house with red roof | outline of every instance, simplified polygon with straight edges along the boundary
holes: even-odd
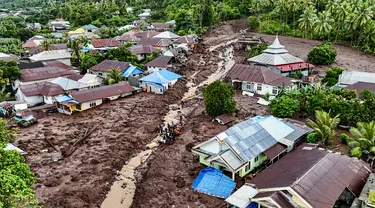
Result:
[[[277,95],[281,87],[292,88],[296,86],[295,82],[292,78],[286,77],[274,71],[270,70],[266,66],[252,65],[235,64],[226,76],[231,80],[232,86],[236,89],[240,89],[244,91],[261,95],[269,94],[272,95]]]
[[[89,71],[87,72],[96,75],[98,75],[100,78],[105,79],[107,76],[109,70],[112,69],[117,69],[123,72],[130,66],[130,63],[126,62],[119,61],[115,60],[105,60],[87,70]]]
[[[17,91],[16,94],[16,100],[26,102],[28,106],[34,106],[38,104],[44,103],[47,104],[51,104],[55,103],[55,98],[59,96],[64,95],[65,93],[64,89],[59,85],[54,83],[48,82],[43,82],[41,83],[37,83],[25,85],[20,86]]]
[[[114,39],[92,39],[94,40],[89,40],[85,48],[89,50],[93,50],[106,51],[113,48],[116,48],[123,45],[122,43]]]
[[[247,61],[251,64],[256,65],[260,65],[265,66],[274,71],[285,76],[287,76],[296,71],[301,71],[304,76],[308,76],[312,71],[315,66],[309,63],[303,62],[305,61],[301,59],[288,53],[284,46],[280,44],[277,35],[273,43],[267,47],[267,49],[261,54],[257,56],[248,59]]]

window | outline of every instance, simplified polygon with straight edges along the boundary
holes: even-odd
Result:
[[[161,90],[160,88],[160,92],[163,92],[162,88]]]
[[[246,165],[245,170],[246,172],[250,170],[251,168],[251,162],[249,161],[250,162]]]
[[[96,106],[96,102],[91,102],[90,105],[90,107],[92,107]]]
[[[273,87],[272,92],[272,94],[276,95],[278,91],[278,88],[277,87]]]
[[[255,89],[254,88],[254,83],[251,83],[246,85],[246,89],[251,90]]]
[[[257,84],[257,91],[262,91],[262,84]]]
[[[258,156],[254,158],[254,162],[257,162],[258,160]]]
[[[76,109],[81,110],[81,104],[76,104]]]
[[[100,72],[97,74],[101,76],[104,74]]]

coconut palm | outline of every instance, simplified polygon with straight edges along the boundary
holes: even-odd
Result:
[[[375,122],[373,121],[369,123],[367,123],[361,122],[357,123],[357,128],[352,127],[350,130],[351,133],[356,140],[356,141],[349,142],[349,146],[353,147],[351,148],[360,147],[362,151],[363,150],[367,150],[375,154]]]
[[[366,3],[362,3],[358,9],[356,13],[356,17],[354,20],[354,29],[359,28],[360,28],[365,25],[370,21],[371,21],[374,15],[374,13],[373,8]]]
[[[327,11],[323,11],[318,14],[318,17],[314,24],[315,28],[315,32],[319,34],[317,35],[321,35],[324,36],[330,33],[332,29],[332,25],[334,22],[335,21],[331,18],[331,14]]]
[[[124,77],[120,74],[122,73],[120,69],[118,68],[112,68],[108,70],[107,78],[104,80],[107,85],[111,85],[114,84],[119,83],[119,82],[124,80]]]
[[[80,44],[78,40],[73,40],[71,44],[71,46],[73,50],[73,52],[77,60],[78,64],[80,63]]]
[[[336,32],[336,36],[335,41],[337,41],[338,37],[338,36],[340,32],[343,28],[342,28],[348,15],[352,10],[352,8],[350,4],[346,1],[342,2],[344,3],[339,4],[341,5],[337,8],[336,14],[337,22]]]
[[[49,51],[47,50],[51,50],[51,42],[49,40],[45,40],[41,43],[41,48],[42,46],[43,50]]]
[[[324,111],[316,111],[315,114],[315,121],[311,120],[308,121],[308,123],[314,130],[317,135],[325,145],[329,144],[334,136],[335,136],[336,132],[335,130],[340,121],[339,116],[340,115],[336,115],[336,116],[332,118],[330,114]]]
[[[305,37],[306,39],[307,33],[310,33],[312,37],[312,29],[315,22],[317,18],[316,13],[316,11],[314,7],[312,6],[310,6],[306,8],[303,13],[300,17],[302,17],[298,20],[299,24],[299,28],[300,26],[301,30],[303,30],[305,34]]]

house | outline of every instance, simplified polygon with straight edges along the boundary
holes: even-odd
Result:
[[[192,36],[191,36],[185,35],[187,36],[183,36],[173,42],[174,47],[176,48],[180,47],[184,48],[188,50],[190,49],[194,49],[196,47],[197,43],[197,38],[195,38]]]
[[[370,195],[374,193],[375,189],[375,182],[374,184],[375,178],[375,174],[373,173],[371,173],[368,178],[366,183],[361,192],[360,195],[355,198],[350,208],[372,208],[375,206],[374,202],[372,202],[368,199],[370,199]]]
[[[257,193],[258,195],[258,190],[251,184],[246,183],[228,197],[225,200],[228,204],[233,206],[237,208],[258,208],[259,206],[255,202],[251,202],[251,200],[250,199],[254,197]],[[226,207],[230,207],[232,206],[228,206]]]
[[[30,68],[21,70],[21,74],[20,78],[19,78],[12,83],[13,90],[16,90],[19,86],[32,84],[50,81],[58,77],[66,77],[70,75],[75,74],[75,72],[69,69],[60,67],[61,66],[52,66],[53,64],[49,66],[34,68]]]
[[[174,27],[176,25],[176,21],[175,20],[171,20],[164,23],[168,24],[170,27]]]
[[[168,88],[172,87],[182,76],[164,69],[162,70],[156,71],[151,74],[146,76],[139,79],[140,87],[144,88],[149,92],[153,92],[157,94],[163,94],[164,91],[168,90]]]
[[[273,95],[277,95],[281,87],[291,88],[295,85],[294,80],[288,77],[283,76],[271,70],[264,66],[251,65],[235,64],[226,76],[231,80],[234,89],[240,89],[244,91],[262,95],[268,94]]]
[[[43,83],[38,83],[25,85],[21,85],[18,89],[16,93],[16,100],[25,102],[29,105],[27,106],[32,106],[43,103],[50,104],[56,103],[55,102],[55,98],[59,96],[64,95],[65,93],[62,87],[57,84],[56,84],[49,82],[41,82]]]
[[[144,9],[142,13],[137,16],[142,20],[145,20],[151,17],[151,10],[149,9]]]
[[[12,54],[8,54],[2,53],[0,51],[0,60],[7,61],[14,61],[18,62],[19,58],[17,55]]]
[[[56,50],[44,51],[29,57],[29,59],[31,62],[42,61],[49,61],[53,60],[58,61],[67,65],[71,65],[70,61],[71,57],[71,53],[67,50],[69,49],[62,49],[60,50]]]
[[[151,73],[157,71],[164,69],[169,69],[173,68],[172,63],[174,59],[173,57],[169,56],[160,56],[149,62],[144,65],[146,67],[147,71]]]
[[[288,52],[285,48],[285,46],[281,45],[277,35],[274,41],[270,46],[269,45],[263,53],[257,56],[248,59],[247,61],[252,64],[265,66],[274,71],[285,76],[289,75],[293,72],[297,71],[301,71],[304,76],[308,76],[310,74],[314,67],[312,64],[306,63],[301,59],[290,54]]]
[[[155,30],[161,32],[170,30],[170,26],[168,24],[164,23],[149,23],[146,27],[147,30]]]
[[[345,201],[349,201],[349,206],[355,195],[359,196],[371,171],[370,165],[364,161],[353,158],[319,148],[314,144],[304,144],[295,149],[277,162],[264,170],[248,183],[254,184],[258,190],[257,194],[250,200],[257,203],[263,207],[285,207],[328,208],[335,207],[336,201],[340,200]]]
[[[84,84],[89,88],[94,88],[99,87],[103,84],[102,83],[103,78],[99,77],[100,76],[94,74],[86,73],[83,77],[77,80],[80,83]]]
[[[82,29],[84,29],[86,33],[94,33],[98,31],[100,29],[94,25],[90,24],[82,26]]]
[[[49,23],[52,30],[52,31],[65,30],[69,30],[70,28],[70,23],[69,21],[65,21],[65,20],[61,18],[59,19],[51,20],[50,23]]]
[[[131,65],[120,75],[126,78],[125,79],[130,85],[135,87],[139,87],[139,80],[142,76],[144,72],[144,71],[136,66],[133,66]]]
[[[126,82],[121,82],[116,84],[106,86],[102,86],[97,88],[93,88],[86,90],[78,91],[74,91],[68,96],[63,97],[60,99],[58,99],[58,104],[57,104],[59,112],[70,115],[74,112],[80,112],[102,104],[102,103],[117,99],[123,97],[131,95],[136,90]]]
[[[35,35],[37,36],[34,36],[25,42],[22,46],[23,49],[27,49],[37,47],[42,44],[43,40],[44,41],[49,39],[42,37],[44,36]]]
[[[130,43],[137,44],[140,40],[140,38],[133,34],[128,34],[130,35],[124,35],[116,37],[115,40],[116,40],[122,43],[123,44],[127,43],[128,42],[132,42]]]
[[[135,35],[139,33],[144,32],[143,30],[137,29],[133,29],[129,31],[128,31],[123,34],[122,35],[122,36],[127,35]]]
[[[294,129],[299,127],[281,120],[272,116],[261,117],[257,116],[234,125],[225,131],[206,141],[192,148],[192,152],[200,156],[200,163],[208,166],[212,166],[218,169],[228,171],[232,173],[233,180],[236,174],[242,178],[266,161],[272,163],[277,160],[288,152],[296,145],[295,142],[299,142],[299,139],[304,137],[309,131],[302,130],[304,134],[296,133]]]
[[[356,71],[352,71],[344,70],[341,75],[339,75],[338,83],[334,86],[339,87],[346,87],[349,85],[350,85],[354,84],[358,82],[375,83],[375,73],[365,72]]]
[[[44,50],[46,49],[40,46],[32,48],[31,48],[28,50],[24,52],[24,55],[30,56],[28,55],[34,55],[40,53],[47,50]],[[50,49],[48,50],[67,50],[68,48],[66,44],[50,44]]]
[[[65,92],[70,92],[74,90],[84,90],[88,88],[88,86],[84,83],[83,83],[73,80],[63,77],[58,77],[48,82],[59,85]]]
[[[114,39],[95,39],[93,40],[89,40],[89,42],[86,47],[89,50],[93,50],[106,51],[113,48],[116,48],[123,45],[122,43]]]
[[[147,56],[152,55],[153,52],[157,52],[160,53],[161,51],[161,50],[155,47],[148,45],[132,45],[134,46],[130,46],[128,49],[130,52],[136,55],[138,60],[142,60],[146,59]]]
[[[40,23],[27,23],[27,26],[26,27],[32,30],[41,30],[41,28],[42,28]]]
[[[160,34],[160,33],[154,30],[146,30],[148,31],[137,32],[134,34],[138,37],[142,39],[145,38],[152,38],[157,35]]]
[[[118,69],[122,72],[127,69],[130,64],[131,63],[125,62],[123,62],[115,60],[105,60],[100,63],[92,67],[87,71],[90,73],[96,75],[104,79],[106,78],[109,70],[112,69]]]
[[[180,38],[180,36],[169,31],[164,31],[166,32],[159,33],[159,34],[154,36],[153,38],[158,38],[165,39],[176,40]]]
[[[145,20],[141,19],[142,20],[134,20],[133,22],[133,26],[136,28],[140,28],[141,26],[146,24]]]
[[[367,89],[373,93],[375,93],[375,83],[364,82],[358,81],[360,82],[357,82],[353,84],[348,85],[344,88],[351,90],[355,90],[357,94],[357,95],[361,95],[359,94],[365,89]]]
[[[173,48],[173,43],[172,41],[168,39],[152,38],[142,38],[138,43],[138,45],[149,45],[157,48],[163,51],[165,51],[171,48]]]

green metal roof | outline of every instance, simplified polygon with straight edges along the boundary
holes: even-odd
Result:
[[[87,30],[88,29],[97,29],[99,28],[94,25],[90,24],[86,25],[85,24],[82,28]]]

